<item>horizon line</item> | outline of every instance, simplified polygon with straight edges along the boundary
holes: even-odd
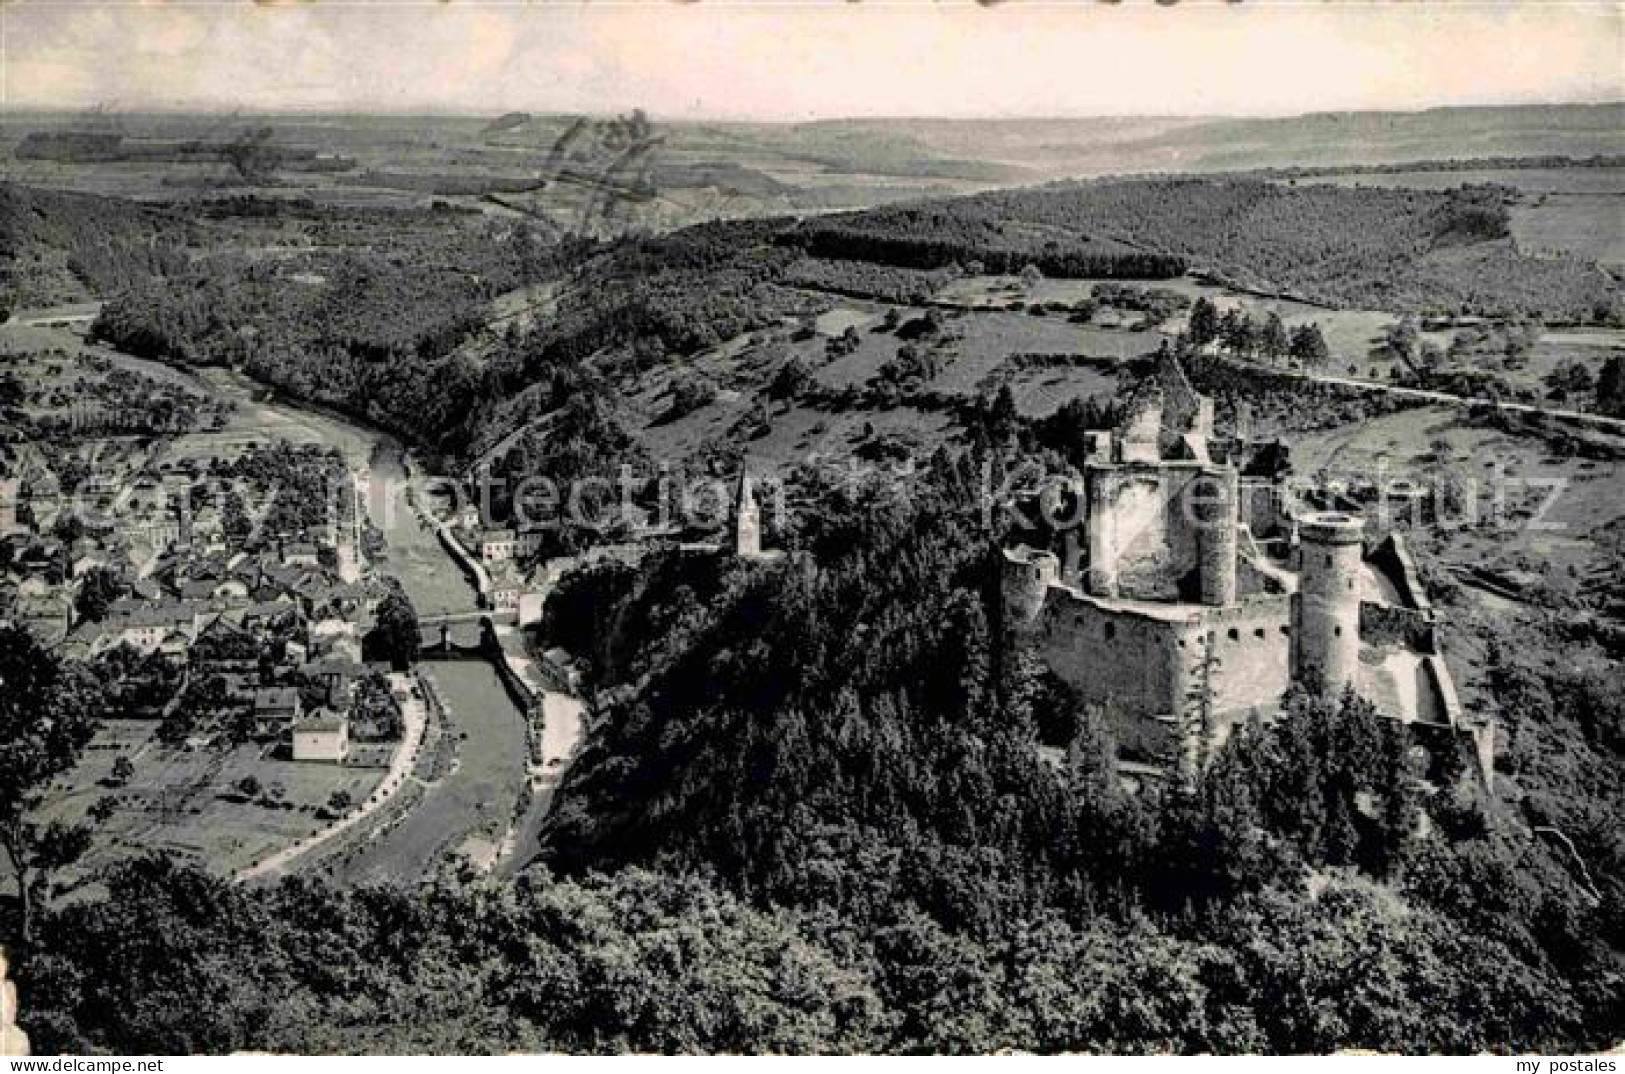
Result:
[[[592,111],[492,107],[486,110],[458,107],[401,107],[346,105],[316,106],[255,106],[216,104],[145,103],[126,107],[113,102],[79,105],[16,104],[0,100],[0,115],[33,114],[68,115],[76,114],[198,116],[232,114],[256,116],[365,117],[467,119],[490,118],[519,113],[536,118],[623,115],[638,109],[667,123],[728,123],[774,125],[852,122],[917,122],[978,123],[1001,122],[1070,122],[1108,120],[1276,121],[1337,116],[1415,116],[1433,113],[1548,108],[1592,108],[1625,107],[1625,97],[1596,99],[1530,100],[1483,103],[1422,105],[1413,108],[1315,109],[1299,112],[1204,112],[992,113],[977,115],[926,114],[836,114],[802,117],[767,117],[727,113],[662,117],[648,108],[638,106]]]

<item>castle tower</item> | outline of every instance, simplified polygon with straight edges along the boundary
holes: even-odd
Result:
[[[736,497],[735,542],[735,554],[741,558],[755,558],[761,555],[760,522],[760,510],[756,502],[751,480],[747,471],[742,470]]]
[[[336,549],[336,560],[337,574],[341,582],[348,585],[358,581],[361,574],[356,546],[349,538],[339,542]]]
[[[1008,625],[1018,629],[1030,626],[1036,622],[1042,610],[1049,587],[1059,580],[1060,562],[1053,553],[1023,547],[1003,551],[1001,577],[1001,591]]]
[[[1125,463],[1155,463],[1161,460],[1163,453],[1164,421],[1163,392],[1159,381],[1153,378],[1142,383],[1126,404],[1124,415],[1115,435],[1117,461]]]
[[[1300,523],[1301,568],[1299,592],[1295,601],[1296,678],[1316,678],[1328,693],[1338,692],[1354,680],[1358,664],[1360,596],[1359,578],[1362,559],[1363,522],[1358,517],[1336,512],[1324,512],[1306,516]]]
[[[1192,505],[1197,526],[1198,574],[1201,602],[1206,605],[1223,606],[1234,604],[1237,597],[1237,583],[1239,476],[1237,469],[1227,466],[1203,474],[1193,485],[1196,494]]]

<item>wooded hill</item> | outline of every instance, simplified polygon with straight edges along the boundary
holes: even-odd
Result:
[[[1614,291],[1606,274],[1584,261],[1525,257],[1511,245],[1504,190],[1476,188],[1442,192],[1276,184],[1259,180],[1181,178],[1107,181],[1002,191],[814,219],[796,233],[815,254],[926,268],[979,262],[990,271],[1018,271],[1029,262],[1049,276],[1171,276],[1189,267],[1243,287],[1286,294],[1329,305],[1424,312],[1528,313],[1557,320],[1589,321]]]

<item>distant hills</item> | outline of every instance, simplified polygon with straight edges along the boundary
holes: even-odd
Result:
[[[767,174],[775,183],[793,187],[827,185],[838,178],[910,179],[935,190],[1011,185],[1061,178],[1148,172],[1200,172],[1355,166],[1457,158],[1589,156],[1625,153],[1625,102],[1434,109],[1425,111],[1319,113],[1280,118],[1138,117],[954,120],[922,118],[841,119],[794,123],[665,121],[654,111],[665,164],[726,164]],[[485,166],[526,164],[525,154],[551,148],[569,117],[514,111],[494,117],[291,114],[233,118],[274,128],[280,145],[347,154],[374,170],[453,162]],[[31,151],[90,123],[80,114],[1,113],[0,152]],[[218,129],[221,117],[131,113],[117,118],[132,139],[188,139]],[[95,127],[106,128],[106,116],[96,116]]]
[[[816,141],[882,139],[944,157],[1017,165],[1050,178],[1159,171],[1194,172],[1380,164],[1455,158],[1610,155],[1625,152],[1625,102],[1601,104],[1436,109],[1418,112],[1319,113],[1274,119],[1186,118],[1116,118],[973,120],[896,119],[832,121],[799,125],[793,129]]]
[[[1400,163],[1498,160],[1500,167],[1544,160],[1549,167],[1625,156],[1625,103],[1441,109],[1407,113],[1327,113],[1265,119],[1130,116],[1065,119],[855,119],[789,123],[655,121],[659,150],[630,176],[655,191],[642,225],[659,232],[710,219],[799,216],[1108,175],[1373,170]],[[315,212],[446,209],[501,218],[523,215],[570,224],[582,211],[582,194],[550,184],[559,139],[574,121],[568,116],[511,112],[498,116],[311,115],[72,114],[0,112],[0,156],[12,181],[0,201],[0,283],[13,303],[106,288],[142,266],[123,264],[123,254],[147,241],[150,222],[135,205],[195,215],[194,200],[224,195],[309,202]],[[1616,244],[1574,244],[1575,234],[1617,233],[1616,194],[1606,191],[1548,206],[1536,196],[1516,210],[1516,238],[1531,252],[1575,251],[1614,265]],[[66,207],[46,192],[112,195]]]

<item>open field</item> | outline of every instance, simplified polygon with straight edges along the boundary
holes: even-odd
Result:
[[[1365,371],[1385,329],[1398,319],[1393,314],[1376,310],[1328,309],[1292,299],[1260,296],[1220,286],[1188,276],[1165,280],[1044,279],[1025,289],[1012,277],[969,277],[953,281],[938,293],[938,299],[980,307],[999,308],[1019,295],[1029,302],[1056,302],[1073,304],[1087,299],[1095,286],[1104,283],[1168,290],[1192,299],[1206,298],[1220,310],[1241,309],[1258,318],[1275,311],[1289,328],[1310,322],[1319,325],[1333,356],[1332,366],[1340,371],[1352,364]],[[1102,308],[1096,319],[1106,323],[1121,322],[1132,324],[1141,319],[1137,313]],[[1161,330],[1172,334],[1185,326],[1184,314],[1172,318]],[[1444,334],[1432,338],[1443,341]]]
[[[1322,182],[1348,186],[1368,186],[1431,190],[1444,190],[1471,184],[1491,184],[1507,186],[1530,194],[1597,194],[1625,196],[1625,167],[1521,168],[1483,168],[1470,166],[1461,168],[1318,174],[1294,181],[1301,184]]]
[[[1029,302],[1074,304],[1087,298],[1096,283],[1118,283],[1166,289],[1192,298],[1205,297],[1220,311],[1241,309],[1258,319],[1274,311],[1289,328],[1311,323],[1319,326],[1331,353],[1327,371],[1380,381],[1389,381],[1398,362],[1383,348],[1384,333],[1399,320],[1394,314],[1378,310],[1327,309],[1290,299],[1253,295],[1188,277],[1169,280],[1112,281],[1043,279],[1028,287],[1013,277],[987,276],[956,279],[937,291],[935,299],[982,309],[999,310],[1018,295]],[[1516,389],[1545,390],[1541,380],[1561,363],[1578,360],[1595,374],[1609,355],[1625,348],[1625,329],[1596,327],[1563,327],[1543,329],[1523,368],[1508,371],[1494,370]],[[1124,353],[1110,347],[1133,347],[1134,333],[1083,330],[1087,354]],[[1447,350],[1456,330],[1421,331],[1420,338]],[[1172,333],[1184,327],[1187,318],[1179,314],[1161,329]],[[1095,322],[1111,323],[1113,311],[1102,310]],[[1127,311],[1119,320],[1132,323],[1139,315]]]
[[[707,443],[724,440],[730,428],[753,414],[753,394],[785,360],[798,359],[810,370],[817,388],[864,390],[910,340],[882,323],[890,310],[902,326],[927,315],[927,309],[843,298],[838,305],[816,319],[816,333],[801,339],[789,327],[741,336],[691,358],[645,374],[623,401],[640,420],[639,439],[656,459],[689,457]],[[1016,365],[1010,356],[1027,354],[1086,357],[1122,361],[1154,352],[1161,334],[1077,325],[1056,312],[1040,316],[994,308],[983,311],[940,310],[942,331],[912,340],[916,349],[940,355],[937,375],[921,382],[920,389],[977,398],[1009,382],[1021,412],[1041,417],[1075,396],[1112,396],[1119,379],[1100,365]],[[893,407],[834,413],[801,403],[773,405],[770,429],[750,442],[748,454],[760,464],[788,464],[814,453],[834,454],[852,450],[870,436],[915,436],[928,449],[949,433],[953,423],[946,415],[926,413],[908,405],[904,396]],[[712,402],[674,419],[669,419],[670,388],[677,374],[705,376],[719,387]],[[833,358],[827,353],[832,339],[850,329],[857,333],[857,348]]]
[[[1433,551],[1445,564],[1492,565],[1535,570],[1560,587],[1564,579],[1598,564],[1598,556],[1606,554],[1594,538],[1600,530],[1625,519],[1625,477],[1615,463],[1559,455],[1537,437],[1511,434],[1477,424],[1459,410],[1422,407],[1291,440],[1294,468],[1301,475],[1323,471],[1347,477],[1385,474],[1435,488],[1453,480],[1476,497],[1479,513],[1470,512],[1473,502],[1464,498],[1463,520],[1500,511],[1504,525],[1447,525],[1436,530]],[[1446,448],[1442,458],[1434,451],[1438,445]]]
[[[1512,232],[1520,248],[1536,254],[1566,253],[1592,259],[1617,269],[1625,268],[1625,192],[1603,195],[1580,194],[1543,196],[1532,203],[1515,207],[1512,212]]]

